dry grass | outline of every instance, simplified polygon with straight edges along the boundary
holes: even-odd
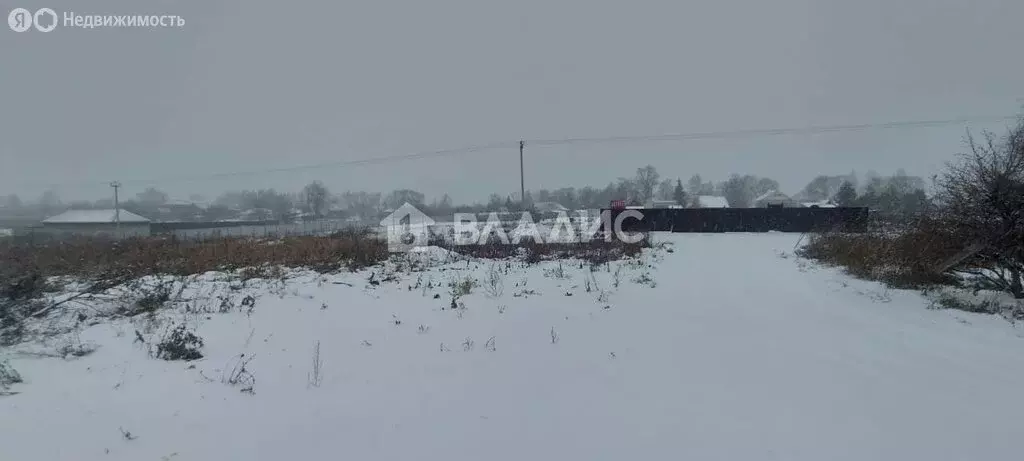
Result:
[[[452,246],[442,241],[435,241],[431,244],[446,247],[465,256],[483,259],[503,259],[521,257],[528,263],[537,263],[543,261],[566,259],[579,259],[595,264],[602,264],[612,261],[639,256],[644,249],[651,246],[649,238],[645,238],[640,243],[625,243],[617,240],[609,241],[594,239],[586,242],[572,243],[549,243],[539,244],[531,240],[513,244],[496,243],[481,245]]]
[[[19,274],[38,274],[42,276],[74,276],[86,278],[121,278],[125,276],[138,277],[157,274],[176,275],[188,275],[212,271],[229,271],[249,267],[272,265],[309,268],[322,272],[334,271],[344,267],[355,269],[369,266],[386,259],[388,255],[386,243],[364,233],[352,231],[325,237],[293,237],[276,240],[262,240],[246,238],[228,238],[204,241],[189,241],[172,238],[154,237],[117,241],[94,239],[82,239],[33,245],[0,243],[0,276]]]
[[[906,229],[896,232],[874,232],[863,234],[828,233],[815,235],[798,253],[802,256],[845,268],[852,276],[882,282],[894,288],[922,288],[934,285],[955,284],[957,279],[952,275],[935,271],[943,262],[964,248],[962,241],[944,231],[939,223],[923,220]]]

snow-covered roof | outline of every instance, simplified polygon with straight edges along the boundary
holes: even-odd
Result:
[[[823,201],[815,202],[804,202],[801,204],[805,207],[831,208],[837,207],[835,204],[827,200]]]
[[[698,197],[697,204],[698,202],[699,207],[706,208],[729,208],[729,203],[725,197],[719,196],[702,195]]]
[[[538,211],[547,212],[551,212],[568,211],[568,209],[562,205],[556,202],[538,202],[533,205]]]
[[[185,207],[194,206],[201,209],[205,209],[209,208],[210,204],[206,202],[201,202],[197,201],[176,199],[172,199],[165,202],[163,206],[167,207],[170,206]]]
[[[794,202],[793,198],[774,190],[772,190],[763,194],[755,200],[754,198],[754,203],[760,203],[768,200],[786,202]]]
[[[780,200],[784,200],[788,201],[793,199],[791,197],[777,190],[772,189],[768,191],[755,199],[755,203],[763,201],[769,199]]]
[[[43,220],[42,222],[46,224],[61,224],[104,223],[115,223],[117,219],[116,215],[119,214],[119,220],[123,223],[149,223],[149,219],[125,210],[120,210],[119,213],[112,209],[99,209],[97,210],[71,210]]]

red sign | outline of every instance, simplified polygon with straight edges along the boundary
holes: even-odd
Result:
[[[611,203],[611,208],[614,209],[624,209],[626,205],[625,204],[625,200],[612,200]]]

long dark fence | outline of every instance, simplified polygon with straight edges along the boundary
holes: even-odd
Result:
[[[833,208],[675,208],[611,209],[611,219],[615,219],[622,213],[628,211],[638,211],[643,216],[639,220],[626,216],[622,222],[622,229],[627,232],[652,231],[704,233],[731,232],[816,232],[833,231],[855,233],[867,232],[868,228],[868,209],[859,207],[837,207]]]

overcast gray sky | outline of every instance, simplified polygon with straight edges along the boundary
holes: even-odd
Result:
[[[431,196],[448,190],[458,200],[484,199],[490,191],[516,192],[519,186],[516,148],[396,163],[190,181],[178,177],[320,164],[515,140],[682,133],[1017,114],[1023,97],[1024,2],[1017,0],[629,0],[422,0],[277,1],[255,0],[134,1],[128,0],[2,0],[4,16],[14,7],[49,8],[81,14],[174,14],[186,18],[183,29],[57,29],[49,33],[0,30],[0,74],[5,93],[0,108],[0,194],[18,192],[31,199],[54,183],[63,197],[106,195],[105,182],[119,178],[130,196],[151,184],[182,198],[192,191],[210,195],[239,187],[296,190],[312,179],[321,179],[333,190],[415,188]],[[928,176],[961,149],[964,126],[780,137],[527,147],[527,188],[600,185],[650,162],[665,176],[686,178],[695,173],[718,180],[733,172],[772,176],[793,193],[817,174],[904,168]],[[977,123],[972,128],[1001,129],[1006,123]]]

